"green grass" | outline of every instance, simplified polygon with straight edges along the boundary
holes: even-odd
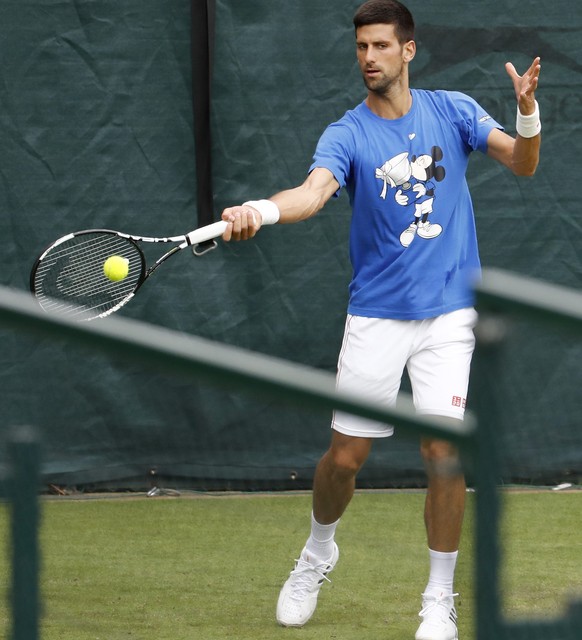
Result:
[[[303,629],[282,629],[273,621],[277,594],[308,534],[310,495],[261,495],[188,498],[118,498],[98,500],[51,499],[43,501],[42,543],[43,640],[190,640],[197,637],[206,640],[319,640],[323,639],[400,640],[414,637],[421,592],[427,579],[427,553],[422,519],[423,493],[393,492],[357,494],[339,528],[340,562],[320,595],[320,605],[312,621]],[[566,596],[572,589],[582,596],[580,525],[580,493],[513,493],[506,496],[504,585],[507,615],[560,615]],[[462,596],[458,608],[461,640],[471,639],[474,610],[472,583],[473,541],[473,495],[470,495],[456,585]],[[7,595],[8,569],[4,561],[0,570],[0,637],[8,636]],[[0,507],[0,542],[6,550],[7,511],[5,506]]]
[[[502,530],[503,534],[501,584],[504,597],[503,610],[506,616],[512,619],[546,617],[563,615],[566,603],[573,598],[582,599],[582,536],[580,532],[582,501],[582,492],[558,493],[549,491],[544,493],[507,494],[503,502]]]

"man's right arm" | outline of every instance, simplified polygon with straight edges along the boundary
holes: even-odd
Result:
[[[315,215],[341,187],[331,172],[324,168],[315,168],[309,175],[303,184],[297,187],[282,191],[272,196],[266,204],[270,207],[269,202],[277,206],[279,215],[278,222],[282,224],[295,223]],[[222,219],[229,223],[227,228],[222,237],[225,241],[247,239],[254,237],[264,221],[261,214],[261,201],[255,202],[227,208],[222,212]]]

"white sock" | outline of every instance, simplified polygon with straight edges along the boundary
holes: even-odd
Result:
[[[329,560],[332,556],[335,531],[340,520],[330,524],[324,525],[317,522],[312,513],[311,516],[311,534],[308,539],[305,547],[308,552],[316,556],[323,561]]]
[[[449,595],[453,593],[454,576],[458,552],[440,552],[429,549],[430,567],[430,571],[428,583],[424,594],[439,595]]]

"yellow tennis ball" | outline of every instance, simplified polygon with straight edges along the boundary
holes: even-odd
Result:
[[[127,277],[129,270],[129,259],[119,256],[111,256],[104,262],[103,269],[105,276],[112,281],[121,281]]]

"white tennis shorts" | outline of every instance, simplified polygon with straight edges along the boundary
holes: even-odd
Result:
[[[338,362],[337,390],[360,394],[375,402],[392,405],[396,402],[405,366],[410,379],[414,405],[417,413],[463,419],[469,382],[469,372],[475,341],[473,330],[477,320],[477,312],[472,308],[466,308],[426,320],[406,320],[380,319],[347,315],[343,342]],[[394,427],[336,410],[332,422],[332,428],[345,435],[363,437],[387,437],[393,435]]]

